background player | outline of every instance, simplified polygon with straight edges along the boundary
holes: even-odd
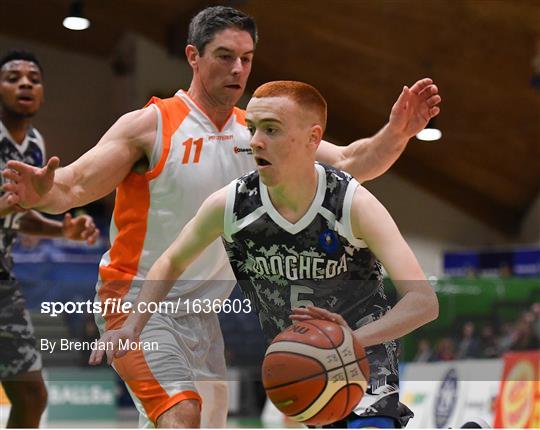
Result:
[[[375,198],[347,173],[315,163],[316,153],[326,125],[326,102],[314,87],[299,82],[279,81],[266,84],[257,89],[247,107],[246,121],[252,136],[251,143],[258,170],[247,174],[210,196],[168,249],[151,268],[137,303],[157,302],[164,299],[175,282],[205,248],[222,236],[233,269],[243,291],[257,307],[262,328],[269,341],[288,325],[292,308],[302,305],[313,305],[307,310],[296,309],[293,318],[300,319],[317,317],[336,318],[332,313],[312,306],[324,307],[343,316],[339,322],[355,328],[354,334],[367,349],[371,370],[370,388],[362,401],[349,421],[338,425],[387,427],[404,426],[412,415],[399,401],[397,346],[394,340],[438,317],[438,302],[417,261],[389,214]],[[137,339],[150,314],[132,313],[121,329],[106,332],[100,340],[117,345],[120,338]],[[383,288],[381,268],[376,256],[386,268],[402,298],[390,309]],[[91,364],[100,363],[105,351],[93,351]],[[108,362],[114,358],[115,350],[107,350]],[[126,352],[116,352],[117,358]]]
[[[93,148],[73,163],[55,172],[60,161],[54,156],[43,170],[12,162],[4,175],[15,182],[3,187],[12,193],[10,202],[55,213],[96,200],[118,187],[111,231],[112,248],[101,260],[97,300],[116,298],[134,300],[149,269],[187,222],[193,217],[205,198],[237,177],[254,168],[255,164],[249,152],[249,132],[245,127],[244,112],[234,107],[244,90],[251,68],[257,36],[255,22],[240,11],[225,7],[210,7],[196,15],[190,25],[186,56],[194,72],[190,88],[166,100],[152,99],[151,107],[129,113],[120,118]],[[158,338],[175,353],[133,352],[115,361],[114,366],[130,388],[143,421],[149,420],[160,426],[198,426],[200,398],[192,381],[199,379],[224,380],[225,365],[222,339],[216,315],[200,316],[186,315],[184,308],[180,315],[155,314],[141,337]],[[424,79],[403,90],[391,111],[389,123],[372,138],[357,141],[346,147],[338,147],[322,141],[317,151],[318,159],[346,170],[361,180],[376,177],[389,168],[403,150],[407,141],[426,125],[429,118],[438,114],[440,99],[437,88],[430,79]],[[233,278],[222,244],[216,241],[184,274],[167,299],[172,301],[197,298],[222,299],[229,295],[235,282],[215,282]],[[215,406],[202,426],[224,426],[227,410],[225,384],[215,384],[212,401],[203,402],[203,418],[208,405]],[[181,347],[182,340],[193,332],[198,327],[198,336],[208,341],[198,352]],[[112,329],[122,325],[126,315],[112,315],[100,324],[102,328]],[[206,362],[193,362],[195,355],[210,357]],[[173,333],[165,329],[168,324],[174,327]],[[179,363],[178,356],[185,357],[186,363]]]
[[[74,240],[85,240],[90,244],[94,243],[99,234],[91,217],[84,215],[73,218],[68,213],[62,222],[47,219],[34,210],[21,211],[8,203],[8,196],[4,193],[0,198],[0,379],[12,406],[7,424],[8,427],[37,427],[46,404],[47,395],[41,372],[41,357],[37,350],[33,327],[23,296],[12,272],[13,264],[11,249],[19,232],[33,235],[53,237],[63,237]],[[31,120],[38,111],[43,101],[43,79],[41,65],[32,53],[20,51],[12,51],[0,58],[0,166],[4,168],[9,160],[17,160],[39,167],[43,166],[45,158],[45,150],[43,138],[31,124]]]

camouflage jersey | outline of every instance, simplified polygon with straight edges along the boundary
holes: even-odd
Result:
[[[34,331],[24,297],[12,273],[13,261],[11,254],[11,250],[16,238],[22,213],[14,213],[0,219],[0,380],[11,378],[28,372],[39,371],[42,366],[41,356],[36,348],[36,342]],[[13,139],[1,121],[0,123],[0,169],[5,169],[8,160],[16,160],[37,166],[42,166],[45,159],[44,143],[42,137],[33,127],[29,127],[24,141],[19,145]]]
[[[40,167],[44,165],[45,156],[45,152],[43,139],[37,130],[31,126],[29,127],[24,141],[20,144],[16,143],[2,122],[0,120],[0,170],[5,169],[8,161],[13,160],[21,161],[31,165]],[[11,250],[17,236],[17,232],[19,228],[19,223],[22,213],[13,213],[0,219],[0,279],[5,279],[11,275],[13,264]],[[3,183],[4,179],[0,174]]]
[[[293,224],[282,217],[272,204],[267,187],[260,181],[258,172],[252,172],[231,183],[226,202],[223,240],[231,265],[242,290],[257,311],[262,328],[269,342],[290,324],[291,308],[312,305],[340,314],[353,330],[381,317],[390,308],[384,292],[381,265],[363,241],[353,236],[350,211],[355,190],[360,184],[348,174],[318,163],[315,166],[318,176],[317,191],[311,205],[303,217]],[[397,343],[393,342],[366,348],[370,364],[371,376],[368,392],[373,396],[366,396],[355,412],[364,415],[384,415],[394,417],[404,425],[407,418],[402,419],[404,412],[398,410],[398,376]]]

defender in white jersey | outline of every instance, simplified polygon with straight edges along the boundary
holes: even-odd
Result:
[[[16,181],[4,187],[12,193],[10,201],[25,207],[35,207],[54,213],[98,199],[117,188],[116,204],[111,225],[112,247],[101,263],[98,297],[133,299],[140,288],[139,281],[162,250],[167,248],[186,222],[195,212],[205,197],[255,166],[249,154],[249,140],[246,130],[242,128],[243,112],[234,107],[244,90],[250,71],[257,36],[254,19],[232,8],[218,6],[205,9],[195,16],[190,25],[186,56],[193,70],[193,78],[189,90],[164,101],[152,100],[152,106],[122,116],[92,149],[68,166],[58,170],[59,160],[54,156],[42,170],[19,163],[11,163],[3,175]],[[205,328],[214,338],[220,357],[209,363],[196,363],[189,358],[205,351],[194,351],[193,343],[174,327],[182,316],[156,315],[145,329],[155,322],[151,336],[158,332],[176,345],[169,352],[158,357],[149,351],[132,351],[121,360],[115,360],[114,365],[134,395],[142,417],[161,427],[198,426],[200,421],[199,387],[185,385],[185,376],[174,376],[179,365],[178,354],[182,354],[189,365],[221,370],[224,366],[221,335],[217,334],[217,316],[191,323]],[[401,153],[409,139],[425,126],[429,118],[438,114],[440,99],[437,88],[430,79],[423,79],[403,91],[392,109],[389,123],[373,137],[356,141],[346,147],[338,147],[323,141],[317,152],[318,160],[347,171],[361,181],[378,176],[388,169]],[[216,243],[213,251],[199,259],[173,294],[183,297],[226,297],[233,283],[226,283],[216,292],[213,279],[233,279],[220,243]],[[215,384],[207,395],[217,399],[203,402],[203,426],[224,426],[226,416],[226,388],[221,384]],[[127,314],[108,314],[103,322],[107,329],[121,326]],[[161,373],[169,375],[167,381],[154,376]]]
[[[415,258],[388,213],[375,198],[346,173],[313,162],[326,124],[326,102],[313,87],[299,82],[279,81],[266,84],[257,89],[247,107],[247,122],[252,134],[251,144],[257,164],[257,171],[245,175],[210,196],[172,244],[152,267],[138,299],[139,303],[162,300],[175,286],[175,282],[206,247],[221,235],[241,288],[257,307],[261,326],[269,342],[291,322],[287,322],[295,307],[308,305],[308,309],[294,309],[294,319],[332,318],[351,330],[365,348],[371,371],[369,386],[362,402],[345,422],[341,422],[335,427],[404,426],[413,413],[399,401],[399,384],[396,339],[437,317],[438,309],[437,298]],[[151,314],[136,312],[130,315],[121,329],[108,331],[101,340],[118,344],[119,339],[136,339]],[[402,297],[391,309],[384,294],[381,269],[377,258],[384,265]]]

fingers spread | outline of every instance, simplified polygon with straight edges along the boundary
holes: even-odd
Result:
[[[16,194],[12,193],[9,193],[7,200],[8,204],[11,205],[17,205],[20,210],[18,211],[26,211],[26,209],[22,208],[16,204],[20,201],[20,197]]]
[[[439,104],[442,100],[440,96],[438,95],[434,95],[436,96],[431,96],[430,98],[426,100],[426,102],[429,107],[433,107]]]
[[[60,162],[60,160],[58,157],[54,156],[50,158],[46,166],[46,168],[48,171],[52,171],[56,170],[59,166]]]
[[[424,88],[433,83],[432,79],[430,78],[425,78],[418,81],[411,87],[411,91],[416,94],[419,94]]]
[[[425,100],[426,100],[435,95],[438,94],[438,88],[437,86],[433,84],[426,87],[419,93],[417,94],[421,97]]]
[[[17,184],[13,182],[9,182],[2,185],[2,189],[7,192],[17,193],[19,189],[19,188]]]
[[[8,179],[12,181],[19,181],[20,179],[20,174],[16,170],[10,169],[6,169],[2,171],[2,176],[3,174],[4,178]]]
[[[98,230],[100,229],[96,229],[93,234],[86,238],[86,241],[88,245],[92,245],[95,244],[99,236],[100,231]]]
[[[95,225],[93,221],[92,217],[91,217],[87,215],[83,215],[83,220],[85,224],[85,228],[90,229],[96,228],[95,227]]]
[[[410,89],[406,86],[404,86],[402,91],[400,95],[394,105],[393,108],[394,109],[402,110],[406,108],[408,100],[410,96]]]
[[[11,160],[6,163],[7,169],[11,169],[16,171],[22,173],[34,170],[36,168],[33,166],[31,166],[19,161],[13,160]]]

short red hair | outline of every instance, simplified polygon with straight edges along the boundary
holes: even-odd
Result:
[[[303,109],[309,109],[316,115],[324,132],[326,126],[327,116],[327,104],[324,98],[317,89],[310,85],[302,82],[294,81],[273,81],[264,84],[258,87],[253,94],[254,98],[277,97],[287,97],[293,100]]]

